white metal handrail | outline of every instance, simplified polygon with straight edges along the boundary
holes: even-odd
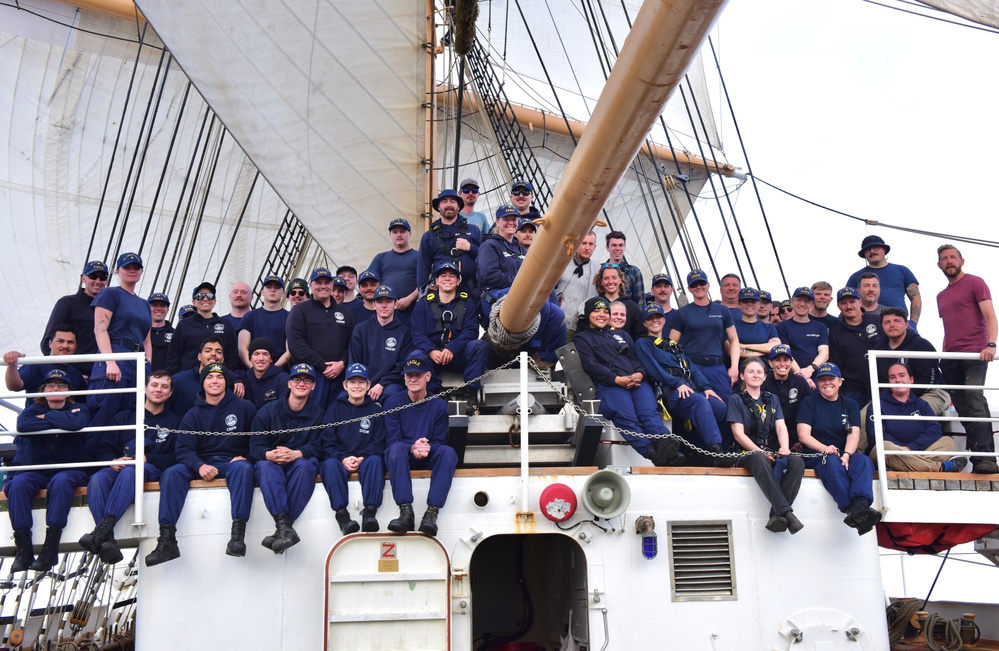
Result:
[[[933,416],[925,418],[918,416],[884,416],[881,409],[880,392],[881,388],[900,387],[952,390],[994,389],[999,387],[968,385],[893,384],[880,382],[878,377],[877,360],[883,358],[930,359],[939,360],[946,359],[976,361],[981,359],[978,353],[951,353],[924,351],[870,350],[868,356],[872,398],[870,407],[874,425],[876,458],[879,471],[878,478],[882,506],[885,510],[889,509],[888,469],[885,462],[885,455],[906,456],[954,456],[954,451],[915,451],[909,450],[885,451],[883,420],[924,420],[980,422],[997,422],[999,418],[991,417]],[[962,451],[960,456],[977,457],[996,457],[996,452],[980,452]],[[866,427],[866,423],[862,423],[861,427]]]
[[[143,490],[144,486],[145,432],[144,411],[146,373],[144,352],[74,355],[64,356],[30,356],[17,359],[17,365],[48,364],[65,364],[114,361],[132,361],[136,363],[136,386],[132,388],[117,388],[94,390],[39,393],[0,393],[0,399],[15,398],[30,398],[50,396],[72,396],[98,394],[134,394],[136,401],[135,417],[136,421],[134,426],[85,427],[73,433],[82,433],[133,430],[135,438],[135,457],[132,461],[118,460],[107,462],[91,462],[13,466],[7,467],[15,471],[38,470],[52,470],[76,468],[103,467],[115,465],[131,465],[135,467],[135,496],[133,514],[133,527],[144,526]],[[64,432],[62,430],[48,430],[35,432],[8,431],[7,435],[28,436]]]

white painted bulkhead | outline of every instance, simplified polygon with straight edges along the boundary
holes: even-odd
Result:
[[[644,474],[627,476],[633,498],[624,516],[600,523],[608,532],[587,523],[564,533],[538,513],[538,497],[546,485],[562,481],[580,495],[587,475],[534,475],[529,482],[534,522],[517,522],[522,480],[517,476],[456,476],[448,502],[441,514],[439,540],[450,561],[451,587],[449,602],[438,607],[450,609],[450,649],[472,649],[472,611],[501,605],[475,602],[475,576],[468,575],[476,549],[495,535],[546,534],[570,536],[585,558],[587,626],[589,649],[662,648],[724,650],[790,648],[778,630],[790,616],[805,638],[795,649],[809,649],[822,638],[835,644],[821,648],[888,649],[878,553],[874,535],[861,537],[841,523],[842,517],[817,479],[805,478],[795,507],[806,528],[795,536],[766,532],[767,507],[750,477]],[[182,558],[157,567],[139,569],[138,645],[145,651],[198,647],[217,648],[322,649],[329,621],[325,603],[326,561],[334,545],[341,540],[325,493],[318,484],[314,497],[295,526],[303,542],[278,557],[258,543],[275,528],[257,492],[247,533],[248,555],[241,559],[224,556],[230,526],[228,492],[224,489],[192,489],[178,527]],[[732,600],[672,602],[667,523],[685,521],[731,522],[736,597]],[[641,514],[655,517],[660,552],[654,560],[644,560],[633,522]],[[386,482],[386,504],[378,513],[383,532],[375,536],[404,545],[420,537],[384,534],[387,521],[398,514]],[[150,523],[139,552],[147,554],[155,544],[158,493],[146,493]],[[85,509],[74,509],[65,541],[83,533],[93,525]],[[372,640],[356,639],[353,645],[334,648],[426,648],[412,640],[401,646],[374,646]],[[417,515],[421,516],[429,480],[414,481]],[[860,629],[859,644],[847,640],[844,622]],[[488,493],[488,505],[478,508],[472,499],[478,492]],[[567,527],[591,517],[581,506]],[[351,512],[355,512],[360,487],[352,483]],[[124,519],[117,535],[128,537]],[[547,649],[554,641],[533,639]]]

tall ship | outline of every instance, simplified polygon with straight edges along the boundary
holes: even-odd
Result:
[[[0,7],[7,155],[0,190],[7,244],[0,263],[12,289],[3,313],[5,346],[34,356],[52,304],[71,287],[83,262],[136,251],[147,262],[136,293],[172,296],[170,321],[198,283],[248,283],[258,306],[265,277],[307,278],[314,267],[365,266],[390,244],[386,226],[397,217],[409,221],[416,239],[430,227],[437,192],[474,178],[487,213],[507,202],[512,181],[530,183],[541,227],[515,283],[486,335],[499,351],[474,400],[460,391],[448,397],[449,439],[460,460],[435,536],[388,533],[384,525],[397,514],[386,482],[380,532],[342,535],[321,485],[294,526],[302,541],[281,555],[259,544],[275,528],[258,489],[253,496],[245,559],[224,555],[230,532],[229,494],[223,480],[195,481],[177,526],[181,558],[153,568],[141,561],[156,546],[159,485],[151,482],[114,530],[125,559],[110,566],[74,542],[94,527],[85,490],[78,490],[56,566],[49,572],[8,573],[14,534],[5,516],[0,533],[0,649],[428,649],[537,651],[644,648],[693,650],[999,648],[999,595],[993,582],[998,544],[987,531],[999,522],[999,476],[887,472],[874,483],[875,505],[886,523],[978,528],[981,538],[944,553],[910,557],[850,528],[813,471],[807,472],[794,505],[807,526],[795,535],[767,532],[767,504],[748,472],[730,468],[655,468],[601,414],[592,383],[567,347],[553,372],[503,349],[502,334],[526,332],[582,239],[594,227],[599,245],[612,229],[627,235],[628,258],[648,279],[661,272],[676,280],[675,303],[689,302],[681,279],[702,268],[715,284],[728,271],[780,298],[819,272],[820,259],[783,256],[792,239],[821,237],[812,226],[772,229],[733,114],[714,28],[725,1],[311,0],[216,2],[205,0],[24,0]],[[954,2],[938,9],[994,27],[998,19],[987,3]],[[429,472],[415,471],[412,484],[418,512],[428,500]],[[1,421],[11,431],[20,400],[8,397]],[[34,510],[35,541],[44,537],[43,501]],[[361,487],[351,481],[349,510],[361,510]],[[963,439],[952,410],[947,426]]]

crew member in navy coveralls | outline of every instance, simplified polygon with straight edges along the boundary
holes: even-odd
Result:
[[[793,512],[792,505],[799,491],[805,467],[803,459],[799,456],[790,456],[788,433],[778,397],[761,389],[767,373],[767,365],[759,358],[750,358],[743,363],[740,376],[744,389],[728,398],[728,419],[735,442],[746,452],[736,460],[735,466],[750,470],[758,486],[771,505],[769,520],[765,526],[769,531],[777,533],[787,531],[794,535],[804,527]]]
[[[18,368],[18,360],[27,355],[18,351],[10,351],[4,354],[3,359],[5,366],[5,381],[8,391],[20,391],[28,387],[36,387],[41,385],[45,374],[52,370],[58,369],[64,371],[70,384],[70,389],[74,391],[82,391],[87,389],[87,381],[75,365],[52,363],[26,365]],[[55,332],[49,341],[51,358],[75,354],[77,343],[77,335],[76,328],[68,323],[55,326]],[[33,399],[25,398],[25,407],[32,405]]]
[[[376,513],[383,500],[385,467],[382,459],[385,443],[385,419],[380,416],[383,407],[369,396],[370,383],[365,365],[355,363],[348,367],[343,385],[345,390],[327,410],[321,422],[329,424],[322,432],[320,474],[341,532],[345,535],[361,531],[376,533],[379,529]],[[360,525],[350,517],[348,510],[348,478],[353,473],[357,473],[361,486],[363,509],[361,513],[362,521]]]
[[[374,293],[375,316],[357,325],[351,337],[350,350],[350,364],[359,363],[365,365],[372,385],[367,392],[372,399],[384,401],[393,395],[405,390],[400,369],[401,363],[413,349],[413,343],[410,331],[395,315],[396,294],[392,288],[382,284]]]
[[[412,319],[412,335],[415,348],[427,354],[433,364],[434,373],[430,383],[430,391],[436,393],[442,385],[441,373],[447,370],[462,371],[464,383],[474,382],[468,386],[465,397],[476,394],[481,387],[481,382],[476,379],[485,372],[489,354],[488,343],[479,338],[479,325],[477,303],[468,293],[457,289],[461,280],[460,272],[453,262],[446,261],[436,264],[433,274],[436,291],[431,291],[417,302]]]
[[[432,397],[424,403],[385,416],[386,438],[385,462],[388,469],[394,501],[400,506],[400,516],[389,523],[388,530],[398,533],[413,531],[415,524],[412,485],[410,473],[412,469],[432,469],[427,500],[428,506],[418,530],[425,535],[436,536],[438,529],[437,518],[446,501],[458,459],[455,450],[447,444],[449,425],[447,405],[442,398]],[[407,391],[391,397],[385,404],[386,411],[421,401],[428,397],[427,386],[431,376],[430,360],[421,352],[415,351],[404,361],[403,370]]]
[[[238,371],[242,366],[239,359],[237,337],[232,321],[213,312],[217,294],[214,284],[202,281],[193,291],[193,304],[196,312],[187,318],[182,316],[176,327],[167,356],[167,370],[173,374],[197,366],[197,353],[204,338],[211,335],[219,337],[223,343],[226,366],[233,371]],[[242,388],[229,387],[237,397],[242,397]]]
[[[123,253],[118,258],[115,271],[120,280],[120,287],[105,287],[93,301],[95,320],[94,332],[99,352],[105,354],[128,352],[145,352],[145,373],[151,373],[150,361],[152,354],[152,346],[149,334],[152,322],[149,303],[135,294],[136,286],[142,275],[143,265],[141,258],[136,253]],[[88,390],[136,387],[136,363],[131,361],[123,362],[95,362],[89,378]],[[91,426],[105,426],[121,410],[126,400],[124,394],[100,394],[88,396],[87,402],[91,413]]]
[[[823,453],[829,457],[806,459],[806,466],[816,471],[826,489],[833,497],[840,511],[848,514],[843,523],[857,530],[859,536],[868,533],[881,519],[881,513],[871,507],[873,500],[872,484],[874,471],[873,463],[862,451],[858,452],[860,437],[860,408],[854,400],[840,395],[842,379],[839,367],[829,362],[819,365],[815,373],[818,392],[808,397],[802,402],[798,415],[798,436],[801,443],[810,450]]]
[[[583,367],[595,384],[603,416],[611,420],[617,428],[652,434],[669,434],[668,429],[656,408],[655,396],[649,384],[643,381],[646,371],[639,361],[631,338],[626,332],[609,329],[609,304],[600,296],[588,299],[584,305],[584,315],[577,327],[577,333],[573,340]],[[650,439],[629,434],[622,431],[622,435],[637,451],[656,465],[682,465],[685,459],[678,451],[678,441],[670,436],[652,443]]]
[[[515,238],[518,222],[517,210],[511,205],[504,205],[497,210],[496,233],[485,236],[477,258],[478,284],[482,291],[482,314],[483,326],[487,328],[493,303],[508,293],[526,255],[526,251]],[[565,344],[566,330],[564,313],[557,303],[557,297],[553,290],[548,300],[543,303],[540,312],[540,324],[537,335],[523,347],[533,350],[536,364],[543,369],[552,369],[557,359],[556,350]]]
[[[94,530],[80,538],[79,543],[87,551],[99,555],[104,562],[112,564],[123,560],[123,555],[114,537],[114,526],[135,500],[135,465],[115,465],[101,468],[90,478],[87,491],[89,507],[96,525]],[[167,371],[155,371],[147,378],[145,390],[144,423],[147,427],[177,429],[181,419],[166,406],[171,395],[172,380]],[[144,482],[158,482],[163,470],[175,464],[175,435],[170,432],[147,428],[144,433]],[[135,431],[117,430],[98,435],[94,457],[96,461],[133,460],[135,453]],[[131,405],[112,418],[111,425],[134,425],[136,421],[135,408]]]
[[[102,261],[91,261],[86,264],[80,277],[81,286],[75,293],[61,297],[56,303],[51,313],[39,346],[43,356],[52,354],[50,343],[57,325],[66,324],[74,326],[78,335],[77,342],[78,354],[96,354],[98,350],[94,335],[94,309],[92,302],[99,292],[107,286],[109,279],[109,270]],[[82,375],[89,375],[93,364],[81,362],[74,365]]]
[[[268,338],[258,337],[247,345],[250,363],[250,368],[243,373],[245,390],[244,398],[250,401],[258,411],[266,404],[278,398],[280,394],[286,391],[288,376],[281,367],[274,364],[276,352],[272,342]]]
[[[320,429],[309,429],[322,423],[323,410],[312,397],[316,381],[316,372],[309,364],[298,364],[293,367],[280,397],[268,403],[258,411],[253,423],[253,432],[272,432],[280,430],[301,430],[282,434],[263,434],[250,438],[250,456],[266,507],[274,518],[276,526],[275,533],[263,539],[261,544],[279,555],[301,540],[292,525],[308,504],[314,490],[318,466]]]
[[[166,318],[170,304],[170,298],[165,293],[152,293],[147,299],[151,312],[151,322],[150,337],[152,349],[151,366],[151,371],[164,370],[166,366],[166,357],[174,332],[174,327]]]
[[[350,340],[355,323],[348,307],[336,302],[333,293],[334,286],[340,288],[338,292],[341,301],[346,284],[342,279],[333,277],[328,269],[320,267],[313,270],[310,279],[312,298],[294,307],[291,311],[286,326],[288,347],[293,363],[308,363],[317,370],[317,384],[314,394],[321,407],[326,408],[339,392],[348,357]]]
[[[718,424],[725,422],[726,406],[708,381],[675,342],[663,341],[662,336],[666,318],[661,306],[653,303],[644,308],[645,326],[650,335],[638,339],[635,343],[637,356],[648,374],[647,379],[661,387],[667,410],[672,414],[691,421],[693,432],[689,433],[682,429],[679,433],[687,438],[692,434],[697,434],[698,438],[695,442],[713,452],[723,452],[731,443],[730,437],[724,435]]]
[[[454,262],[460,270],[462,275],[463,288],[469,291],[476,289],[476,260],[482,238],[482,234],[478,227],[468,223],[466,218],[459,212],[464,206],[463,200],[454,189],[444,189],[432,202],[432,208],[440,214],[440,218],[434,221],[421,238],[417,263],[417,282],[420,288],[429,284],[431,271],[437,263],[447,261]]]
[[[733,384],[737,381],[740,345],[731,310],[710,300],[708,294],[710,287],[706,273],[699,269],[694,269],[687,276],[688,289],[693,297],[693,301],[679,309],[672,323],[669,339],[680,344],[709,381],[721,398],[725,401],[731,395]],[[727,340],[729,347],[727,354],[723,347]]]
[[[222,435],[179,434],[176,443],[177,463],[163,472],[160,483],[159,535],[156,548],[144,560],[149,567],[180,557],[176,537],[176,528],[192,479],[209,480],[225,478],[230,493],[232,524],[231,538],[227,545],[226,555],[244,557],[246,549],[244,539],[246,523],[249,517],[254,486],[253,467],[247,459],[250,437],[237,434],[251,431],[255,410],[250,402],[236,397],[229,389],[229,372],[223,364],[213,363],[204,368],[201,375],[203,392],[196,405],[182,417],[179,430],[214,432]]]
[[[16,553],[10,572],[30,570],[47,571],[56,563],[62,531],[66,525],[75,489],[86,484],[88,472],[83,467],[59,470],[46,470],[12,471],[4,486],[16,548]],[[15,437],[16,453],[11,466],[63,463],[89,462],[82,434],[59,433]],[[75,432],[89,425],[90,413],[85,405],[76,403],[71,397],[56,397],[36,398],[17,418],[17,431],[25,433],[56,429]],[[47,490],[46,505],[46,537],[38,558],[34,559],[32,545],[32,498],[43,488]],[[69,378],[63,370],[54,369],[47,372],[37,392],[63,392],[69,390]]]

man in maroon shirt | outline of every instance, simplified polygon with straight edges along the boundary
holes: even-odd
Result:
[[[955,385],[984,385],[988,364],[996,355],[997,321],[989,289],[983,279],[963,271],[964,260],[957,248],[949,244],[938,247],[938,266],[948,278],[948,286],[937,295],[938,312],[944,323],[943,352],[970,352],[978,354],[979,360],[943,360],[941,365],[944,384]],[[968,389],[951,391],[954,407],[961,417],[990,417],[990,411],[982,389]],[[973,452],[994,452],[993,426],[986,422],[964,422],[968,449]],[[981,474],[999,473],[999,466],[993,458],[972,456],[973,472]]]

